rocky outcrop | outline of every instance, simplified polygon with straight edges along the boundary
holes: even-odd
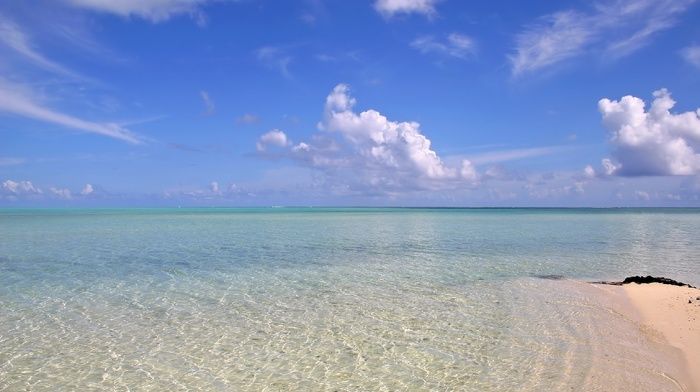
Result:
[[[596,284],[601,284],[616,285],[620,286],[626,284],[635,283],[640,284],[657,283],[694,288],[694,286],[671,279],[663,277],[643,276],[634,276],[630,277],[626,277],[623,281],[619,282],[604,281],[598,282],[590,282]]]

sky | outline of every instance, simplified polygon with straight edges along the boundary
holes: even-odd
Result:
[[[0,207],[55,206],[348,206],[555,207],[700,206],[700,22],[700,0],[632,0],[588,1],[328,0],[11,0],[0,2]]]

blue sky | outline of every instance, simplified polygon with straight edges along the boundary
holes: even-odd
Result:
[[[131,1],[87,0],[13,0],[0,3],[0,206],[220,206],[311,205],[426,206],[700,206],[700,2],[691,0],[547,1],[470,2],[451,0],[314,0],[266,1],[149,0]]]

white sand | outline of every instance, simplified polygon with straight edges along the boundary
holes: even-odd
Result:
[[[685,391],[700,391],[700,289],[653,283],[649,284],[627,284],[620,287],[627,300],[622,299],[619,310],[629,317],[636,320],[649,329],[649,333],[661,333],[669,345],[679,350],[683,358],[670,358],[678,363],[679,367],[685,369],[684,374],[675,375]]]

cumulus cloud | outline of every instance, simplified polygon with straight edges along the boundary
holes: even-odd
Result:
[[[689,63],[695,67],[700,68],[700,45],[684,48],[681,52],[682,57]]]
[[[16,182],[12,180],[5,180],[0,187],[0,199],[5,199],[13,201],[22,198],[31,198],[42,195],[44,193],[40,188],[34,187],[30,181],[22,181]]]
[[[637,190],[635,190],[635,195],[639,200],[648,201],[652,198],[651,197],[648,192]]]
[[[154,23],[169,20],[173,15],[184,14],[189,14],[198,24],[202,25],[206,24],[206,16],[199,7],[207,1],[205,0],[123,0],[119,1],[107,0],[65,0],[63,1],[75,6],[101,12],[111,13],[125,17],[134,16],[149,20]]]
[[[355,103],[355,99],[349,96],[349,90],[347,85],[342,84],[337,86],[327,98],[323,122],[320,127],[328,132],[341,134],[355,148],[357,153],[363,157],[370,167],[376,167],[391,171],[395,170],[413,172],[409,174],[429,179],[460,179],[463,173],[468,177],[473,175],[473,165],[465,159],[461,168],[448,168],[431,148],[431,142],[420,131],[420,125],[416,122],[398,122],[390,121],[378,112],[374,110],[368,110],[357,114],[352,109]]]
[[[602,116],[602,124],[609,134],[609,141],[615,147],[611,155],[618,161],[617,166],[610,160],[604,160],[603,165],[607,174],[615,174],[623,176],[666,175],[691,175],[700,173],[700,155],[696,151],[700,146],[700,111],[675,114],[669,112],[676,103],[665,88],[653,93],[654,99],[648,111],[645,111],[645,103],[642,99],[632,96],[626,96],[618,101],[612,101],[606,98],[599,101],[599,110]]]
[[[516,37],[516,52],[508,57],[512,66],[512,74],[516,76],[536,71],[590,52],[598,52],[609,58],[619,58],[630,54],[647,45],[656,34],[675,26],[677,16],[689,8],[694,0],[620,0],[603,5],[599,4],[590,13],[574,10],[566,10],[543,16],[535,23],[530,25]]]
[[[210,185],[210,192],[213,194],[217,195],[221,193],[219,189],[219,185],[217,181],[212,181]]]
[[[617,172],[620,167],[619,165],[615,165],[610,158],[605,158],[601,160],[601,166],[597,169],[590,165],[586,165],[582,173],[575,174],[573,177],[576,179],[604,179],[608,178],[612,176]]]
[[[70,200],[72,199],[72,195],[70,191],[71,190],[52,187],[49,190],[54,197],[59,199],[66,200]]]
[[[473,39],[464,35],[456,33],[452,33],[447,36],[446,40],[441,41],[432,36],[425,36],[417,38],[411,42],[411,46],[417,49],[423,54],[434,53],[440,55],[465,59],[472,53],[473,53],[475,44]]]
[[[557,200],[574,198],[582,196],[585,192],[585,188],[586,182],[584,181],[576,181],[572,184],[563,185],[552,187],[543,187],[536,184],[527,184],[523,186],[523,189],[526,193],[527,197],[534,200]]]
[[[286,147],[290,142],[287,137],[285,133],[277,129],[274,129],[261,136],[258,140],[256,144],[257,150],[260,152],[266,151],[268,146]]]
[[[40,194],[42,193],[41,189],[35,188],[30,181],[24,181],[16,182],[11,180],[7,180],[2,183],[2,188],[13,194]]]
[[[93,193],[94,191],[92,184],[86,184],[83,188],[80,193],[80,195],[85,196],[87,196]]]
[[[404,13],[405,14],[416,13],[425,15],[429,17],[433,16],[436,12],[434,5],[440,0],[377,0],[374,5],[375,10],[385,17],[388,18],[398,14]]]
[[[380,193],[384,194],[414,190],[451,189],[469,187],[480,181],[481,177],[472,162],[465,159],[455,166],[448,166],[431,148],[431,141],[421,132],[419,123],[390,121],[376,110],[368,110],[358,113],[354,111],[355,99],[350,96],[348,85],[340,84],[327,96],[323,119],[317,126],[325,134],[315,135],[309,140],[290,146],[286,151],[287,155],[306,166],[316,169],[323,173],[327,185],[347,192]],[[258,142],[258,150],[263,152],[268,145],[285,146],[290,142],[282,131],[274,130],[262,136]]]

